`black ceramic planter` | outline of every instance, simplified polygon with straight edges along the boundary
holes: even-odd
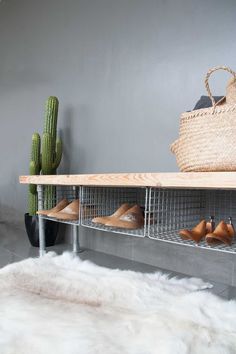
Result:
[[[30,242],[32,246],[37,247],[39,247],[39,223],[38,216],[30,216],[27,212],[25,215],[25,225],[28,237]],[[54,246],[57,236],[59,224],[56,222],[48,220],[44,220],[45,224],[45,243],[46,247]]]

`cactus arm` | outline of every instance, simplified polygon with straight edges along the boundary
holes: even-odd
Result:
[[[53,162],[53,170],[56,170],[58,167],[61,161],[62,155],[62,147],[63,149],[62,141],[59,137],[56,142],[56,145],[55,158]]]
[[[30,169],[30,175],[36,175],[37,174],[37,170],[36,163],[35,161],[30,161],[30,166],[29,171]]]
[[[34,133],[32,136],[32,140],[31,157],[31,161],[35,161],[36,166],[36,170],[34,174],[39,174],[40,170],[40,148],[41,142],[40,135],[38,133]]]
[[[53,156],[53,141],[52,137],[50,133],[45,133],[43,134],[42,145],[42,173],[47,175],[48,174],[52,174]]]
[[[34,133],[32,136],[31,158],[29,170],[30,174],[31,175],[38,175],[40,172],[40,137],[38,133]],[[29,189],[32,194],[34,194],[37,192],[36,187],[36,185],[31,185],[30,184]]]
[[[30,170],[30,175],[36,175],[37,173],[37,169],[35,161],[30,161],[30,165],[29,172]],[[30,193],[35,194],[37,192],[37,188],[35,184],[31,184],[30,183],[29,188]]]
[[[36,211],[38,210],[38,195],[37,193],[33,193],[29,192],[28,201],[28,211],[29,215],[34,216],[32,215],[36,215]]]
[[[52,146],[53,150],[55,150],[56,144],[56,138],[57,122],[58,110],[59,102],[57,98],[58,97],[50,96],[47,100],[46,102],[45,111],[44,133],[50,133],[52,137]]]

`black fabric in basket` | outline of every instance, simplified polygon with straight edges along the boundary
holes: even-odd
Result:
[[[208,97],[210,96],[201,96],[197,103],[196,104],[193,110],[196,110],[204,108],[212,107],[212,103],[210,98]],[[217,102],[224,97],[222,96],[213,96],[214,100]]]

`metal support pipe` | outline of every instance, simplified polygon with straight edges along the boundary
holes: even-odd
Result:
[[[79,226],[77,225],[72,225],[72,229],[73,245],[73,253],[78,253],[82,252],[81,247],[80,249],[79,238]],[[77,199],[78,199],[79,195],[78,188],[80,187],[76,186],[73,186],[74,198]],[[80,212],[81,214],[81,209]]]
[[[39,221],[39,256],[41,257],[46,253],[45,242],[45,222],[41,215],[38,215]],[[38,199],[38,210],[42,210],[43,208],[43,186],[41,185],[37,185]]]
[[[72,229],[73,243],[73,253],[80,253],[81,251],[79,243],[79,230],[77,225],[72,225]]]

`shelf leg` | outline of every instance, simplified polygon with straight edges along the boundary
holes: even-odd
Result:
[[[45,222],[41,215],[38,215],[39,221],[39,256],[41,257],[46,253],[45,242]],[[38,199],[38,209],[41,210],[43,209],[43,189],[42,185],[37,185]]]
[[[73,253],[78,254],[76,253],[81,253],[82,251],[80,247],[79,240],[79,229],[77,225],[72,225],[72,229],[73,245]],[[74,197],[76,200],[79,196],[78,190],[78,186],[73,186]]]
[[[73,243],[73,253],[78,254],[76,253],[81,253],[83,251],[80,247],[79,240],[79,229],[77,225],[72,225],[72,229]]]

